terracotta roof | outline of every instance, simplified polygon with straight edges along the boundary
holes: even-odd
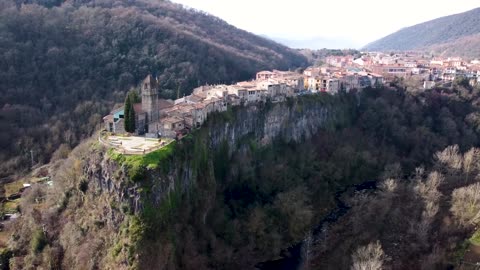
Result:
[[[242,86],[238,85],[231,85],[228,87],[238,90],[245,90]]]
[[[163,99],[158,99],[158,109],[161,110],[168,108],[175,106],[174,105],[173,101],[171,101]]]
[[[251,88],[256,86],[255,84],[257,83],[249,81],[244,81],[242,82],[238,82],[237,85],[238,85],[245,88]]]
[[[206,98],[206,93],[204,92],[197,92],[195,95],[203,99]]]
[[[104,121],[113,122],[113,115],[110,114],[104,117],[103,118]]]
[[[191,95],[187,97],[189,101],[194,102],[194,103],[199,102],[203,100],[203,98],[197,95],[191,94],[193,95]]]
[[[179,108],[178,105],[175,105],[175,106],[168,108],[167,108],[161,111],[168,113],[171,112],[178,111]]]
[[[176,123],[181,122],[184,120],[180,118],[175,116],[171,116],[173,117],[168,117],[161,119],[161,122],[172,123]]]

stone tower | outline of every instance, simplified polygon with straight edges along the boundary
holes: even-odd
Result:
[[[141,87],[142,105],[142,109],[146,114],[147,118],[146,123],[154,121],[158,119],[158,81],[152,75],[148,75],[142,83]]]

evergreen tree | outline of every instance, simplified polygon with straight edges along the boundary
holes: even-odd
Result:
[[[126,97],[124,107],[124,121],[125,131],[128,132],[134,132],[135,130],[134,125],[135,127],[135,118],[133,104],[132,102],[130,92]],[[133,120],[133,125],[132,122],[132,118]]]
[[[129,114],[125,116],[125,117],[129,119],[129,121],[130,127],[129,125],[130,132],[135,132],[136,128],[135,113],[135,111],[133,107],[133,102],[130,102],[131,106],[130,111],[129,109]],[[131,97],[130,100],[132,100]]]

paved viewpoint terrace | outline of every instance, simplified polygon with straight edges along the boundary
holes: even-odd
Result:
[[[101,136],[100,140],[103,144],[107,144],[107,146],[115,148],[119,152],[125,154],[145,154],[159,149],[167,145],[173,141],[173,139],[165,138],[158,139],[156,138],[149,138],[138,136]]]

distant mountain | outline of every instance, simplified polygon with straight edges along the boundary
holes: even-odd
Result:
[[[310,49],[315,50],[327,48],[325,49],[346,49],[357,48],[360,46],[353,41],[343,38],[333,38],[315,37],[303,39],[294,39],[275,37],[268,37],[277,42],[285,45],[292,48],[301,49]]]
[[[7,175],[29,166],[32,152],[34,163],[46,163],[61,144],[63,150],[72,147],[84,138],[89,137],[102,121],[101,116],[108,112],[114,103],[123,102],[126,91],[135,86],[150,72],[160,79],[160,95],[166,98],[174,98],[178,95],[189,94],[198,84],[227,83],[252,78],[259,69],[287,69],[307,65],[307,59],[297,51],[275,42],[237,28],[216,17],[166,1],[154,0],[0,0],[0,177]]]
[[[480,7],[466,12],[440,18],[405,28],[374,42],[369,44],[364,47],[365,50],[374,51],[403,50],[426,50],[448,55],[454,54],[465,56],[478,56],[480,45]]]
[[[436,55],[447,56],[458,56],[468,58],[478,58],[480,55],[480,33],[474,35],[466,36],[450,42],[438,44],[427,47],[428,51]]]

